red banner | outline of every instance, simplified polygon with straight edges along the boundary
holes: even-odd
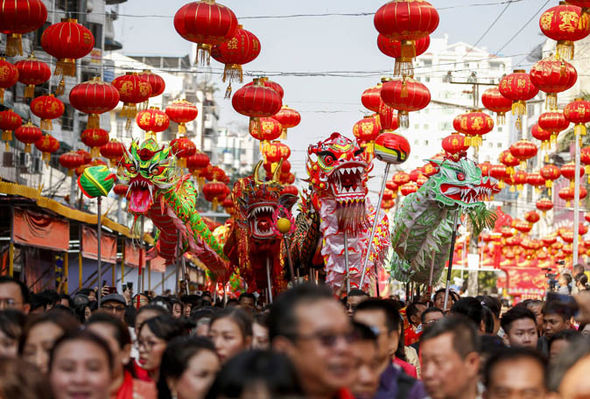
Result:
[[[507,289],[507,293],[510,295],[518,295],[516,296],[527,295],[541,297],[545,294],[547,280],[545,276],[545,271],[541,268],[536,267],[534,268],[508,267],[506,268],[501,268],[507,275],[498,275],[497,287]]]
[[[70,229],[69,221],[60,219],[41,213],[33,212],[28,210],[14,209],[13,216],[14,243],[18,244],[44,248],[57,251],[67,251],[69,247]]]
[[[82,251],[82,256],[89,259],[97,259],[98,250],[97,246],[98,242],[97,234],[97,230],[83,225],[82,228],[82,241],[81,245]],[[101,239],[101,261],[108,263],[116,263],[117,257],[117,240],[116,236],[102,232]]]
[[[166,260],[159,256],[154,257],[156,258],[151,259],[150,263],[150,267],[151,271],[155,272],[159,272],[162,273],[166,271]]]
[[[125,240],[123,251],[124,253],[125,266],[136,268],[138,268],[140,264],[140,248],[139,245],[135,245],[131,240]],[[141,249],[143,253],[142,262],[142,267],[145,267],[145,250]]]

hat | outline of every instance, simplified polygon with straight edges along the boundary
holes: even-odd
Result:
[[[116,302],[120,303],[124,305],[128,305],[127,304],[124,297],[123,296],[119,294],[114,293],[105,296],[101,298],[101,303],[112,302]]]

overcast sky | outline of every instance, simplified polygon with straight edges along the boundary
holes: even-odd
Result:
[[[352,125],[366,113],[359,100],[363,90],[377,83],[382,71],[392,70],[393,60],[382,54],[376,46],[377,33],[373,25],[373,15],[282,18],[254,18],[250,17],[329,13],[373,13],[386,2],[379,0],[226,0],[220,2],[232,9],[243,26],[257,35],[261,42],[262,50],[259,58],[244,67],[245,71],[296,72],[353,71],[376,71],[375,75],[368,77],[305,77],[283,76],[272,78],[282,85],[285,91],[284,103],[298,110],[303,115],[300,126],[290,130],[288,142],[293,151],[292,162],[302,178],[304,157],[308,146],[336,130],[352,138]],[[474,45],[499,16],[500,17],[478,44],[493,54],[513,57],[513,64],[526,63],[525,56],[537,45],[543,41],[538,24],[540,11],[556,5],[557,1],[535,0],[433,0],[432,4],[439,10],[440,24],[433,36],[438,38],[448,33],[449,43],[461,41]],[[182,56],[191,52],[191,45],[177,34],[173,25],[173,15],[187,0],[130,0],[120,5],[120,17],[116,24],[116,39],[124,44],[123,53],[130,55],[165,55]],[[218,95],[221,105],[221,124],[245,123],[247,119],[233,111],[230,100],[223,100],[223,90]],[[219,76],[214,76],[220,87],[224,87]],[[521,28],[522,30],[513,40],[509,41]]]

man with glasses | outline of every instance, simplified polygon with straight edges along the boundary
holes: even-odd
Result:
[[[103,297],[101,301],[101,306],[100,310],[110,314],[114,317],[124,322],[124,318],[126,306],[126,300],[122,295],[118,294],[110,294]]]
[[[346,299],[346,305],[348,314],[351,318],[354,312],[354,311],[359,304],[365,300],[369,299],[369,295],[363,291],[359,289],[351,289],[348,293]]]
[[[377,335],[377,353],[380,377],[379,387],[375,398],[424,398],[425,394],[422,383],[405,374],[401,368],[392,362],[399,345],[402,322],[396,303],[390,300],[371,298],[359,304],[353,316],[353,321],[368,325]]]
[[[20,281],[8,276],[0,276],[0,310],[11,309],[15,309],[21,311],[26,314],[28,314],[30,309],[30,292],[26,285]]]
[[[333,297],[332,293],[327,287],[310,284],[302,284],[279,295],[271,308],[268,321],[271,345],[273,349],[286,354],[294,364],[307,397],[320,399],[347,398],[352,396],[347,388],[352,384],[354,378],[352,344],[354,336],[350,321],[343,306]]]
[[[423,330],[442,318],[444,318],[444,314],[442,310],[438,308],[434,307],[429,307],[431,308],[428,308],[422,313],[421,318],[422,330]]]

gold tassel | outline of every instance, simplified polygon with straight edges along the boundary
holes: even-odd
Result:
[[[150,131],[149,131],[145,133],[145,138],[146,140],[150,139],[157,140],[157,137],[156,132]]]
[[[19,55],[23,56],[22,39],[22,35],[17,33],[12,33],[7,35],[6,54],[7,56],[12,57]]]
[[[497,113],[497,124],[500,125],[504,125],[505,123],[505,113],[503,112],[499,112],[501,113]]]
[[[178,126],[178,133],[180,134],[184,134],[188,131],[187,130],[185,123],[180,123]]]
[[[556,55],[559,59],[563,59],[572,60],[574,56],[574,43],[571,41],[562,40],[564,41],[558,41],[557,43],[556,50]]]
[[[399,124],[401,128],[405,129],[409,128],[409,116],[407,111],[399,111],[398,114]]]
[[[511,192],[515,192],[515,188],[512,184],[509,191]]]
[[[25,87],[24,94],[24,98],[33,98],[34,96],[35,85],[28,85]]]
[[[218,198],[214,198],[212,201],[212,209],[213,211],[217,211],[217,210],[219,204],[219,202]]]
[[[26,153],[30,153],[31,151],[31,144],[29,143],[28,142],[25,146],[24,152]]]
[[[4,105],[4,96],[5,90],[4,88],[0,88],[0,104]]]
[[[224,96],[224,99],[228,99],[231,98],[232,92],[232,88],[231,81],[226,89]]]
[[[223,83],[224,82],[229,79],[230,83],[233,81],[243,82],[243,70],[241,65],[239,64],[225,64],[224,73],[222,79]]]
[[[93,158],[97,158],[100,154],[99,147],[91,147],[91,151],[90,151],[92,159]]]
[[[99,129],[100,127],[100,116],[97,114],[89,114],[88,116],[87,129]]]
[[[545,105],[547,110],[549,110],[554,111],[558,109],[557,104],[557,94],[553,93],[549,93],[548,95],[547,93],[546,101]]]
[[[41,131],[42,130],[47,130],[51,131],[53,129],[52,120],[50,119],[41,119],[40,124]]]
[[[52,153],[47,152],[43,152],[42,154],[42,158],[44,161],[46,165],[48,165],[50,160],[51,154]]]
[[[282,131],[280,138],[281,139],[286,140],[287,138],[287,129],[285,128],[283,128]]]
[[[137,109],[136,104],[132,103],[124,103],[124,105],[120,114],[121,117],[131,119],[135,117],[137,113]]]
[[[582,136],[586,135],[586,129],[587,131],[585,124],[576,124],[574,128],[574,133],[577,135]]]
[[[1,137],[3,141],[12,141],[12,131],[8,130],[4,130],[3,132],[2,130],[2,137]]]
[[[187,164],[186,158],[182,157],[184,158],[177,158],[178,160],[178,166],[183,169],[186,168],[186,164]]]
[[[59,83],[54,92],[55,96],[60,96],[64,94],[65,90],[65,79],[62,74],[62,78]]]
[[[58,75],[58,69],[61,73],[61,75],[75,77],[76,75],[76,60],[74,59],[64,58],[66,59],[61,59],[57,61],[55,74]]]
[[[210,64],[210,54],[212,47],[213,46],[209,44],[199,43],[197,49],[197,58],[196,63],[203,66],[205,65],[209,66]]]
[[[409,94],[408,95],[408,90],[407,85],[405,79],[404,79],[402,83],[402,86],[400,96],[402,98],[407,98]]]

